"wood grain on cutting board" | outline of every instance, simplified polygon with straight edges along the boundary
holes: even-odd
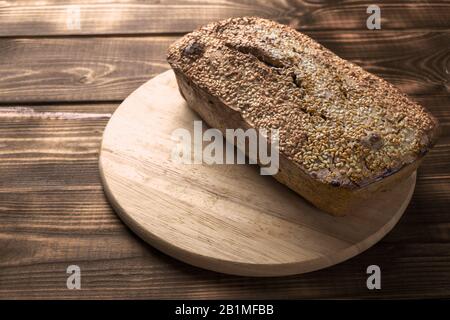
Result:
[[[390,231],[406,209],[415,186],[415,174],[393,190],[382,193],[349,212],[345,217],[334,217],[315,208],[298,195],[269,176],[262,176],[256,165],[216,165],[180,163],[172,157],[177,144],[172,135],[178,130],[183,129],[190,133],[191,141],[183,144],[190,147],[195,138],[194,121],[200,121],[198,115],[189,108],[179,92],[173,71],[166,71],[143,85],[130,95],[118,108],[105,129],[100,156],[100,171],[108,197],[120,216],[128,226],[153,246],[179,259],[200,267],[220,272],[250,276],[270,276],[299,274],[328,267],[358,254],[374,244]]]

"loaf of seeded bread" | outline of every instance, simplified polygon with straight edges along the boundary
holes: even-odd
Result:
[[[175,73],[180,91],[189,104],[209,126],[217,128],[224,133],[225,129],[274,128],[279,129],[279,170],[275,178],[305,198],[320,209],[335,215],[349,214],[374,192],[390,189],[415,171],[421,160],[436,140],[438,124],[436,119],[422,107],[409,99],[389,83],[340,58],[310,38],[288,27],[269,20],[253,17],[230,19],[207,25],[183,37],[168,49],[168,60]]]

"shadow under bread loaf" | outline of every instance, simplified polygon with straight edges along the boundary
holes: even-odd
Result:
[[[196,111],[209,126],[220,129],[224,134],[226,129],[279,129],[279,171],[274,177],[322,210],[335,215],[344,215],[349,213],[373,193],[391,188],[414,172],[423,157],[436,141],[438,126],[437,120],[421,106],[410,100],[393,86],[382,79],[339,57],[310,38],[286,26],[265,19],[251,17],[229,19],[207,25],[183,37],[169,48],[168,60],[176,75],[180,90],[191,108]]]

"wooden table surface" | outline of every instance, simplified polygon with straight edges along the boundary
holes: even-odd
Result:
[[[241,1],[233,0],[211,1],[186,0],[118,1],[0,1],[0,298],[334,298],[381,298],[450,297],[450,1],[383,1],[381,6],[382,30],[366,29],[367,7],[376,1]],[[98,173],[98,153],[103,130],[111,115],[123,99],[145,81],[167,69],[165,50],[170,43],[185,33],[209,21],[241,15],[256,15],[270,18],[296,27],[341,56],[390,81],[430,110],[441,122],[442,136],[419,170],[417,185],[412,201],[400,222],[383,240],[359,256],[333,267],[304,275],[275,278],[251,278],[226,275],[195,268],[164,255],[145,243],[127,229],[112,210],[105,198]],[[382,289],[371,291],[366,288],[366,267],[373,264],[380,265]],[[68,290],[66,267],[73,264],[80,266],[82,290]]]

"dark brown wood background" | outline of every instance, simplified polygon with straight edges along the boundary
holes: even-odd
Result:
[[[450,1],[242,1],[232,0],[210,1],[188,0],[118,1],[24,1],[0,1],[0,298],[381,298],[450,297],[450,107],[449,103],[450,51]],[[419,170],[417,186],[410,206],[398,225],[379,243],[359,256],[331,268],[303,275],[277,278],[247,278],[220,274],[195,268],[164,255],[143,242],[124,226],[109,206],[103,193],[98,171],[98,153],[103,129],[114,110],[127,95],[147,80],[168,68],[164,51],[172,41],[202,24],[230,16],[256,15],[271,18],[296,27],[343,57],[390,81],[428,108],[441,121],[442,137]],[[382,290],[370,291],[366,288],[366,267],[372,264],[380,265],[382,272]],[[365,28],[368,4],[380,4],[383,30],[371,31]],[[66,268],[71,264],[80,265],[82,273],[82,290],[68,290]],[[75,20],[78,11],[80,17],[79,28]]]

